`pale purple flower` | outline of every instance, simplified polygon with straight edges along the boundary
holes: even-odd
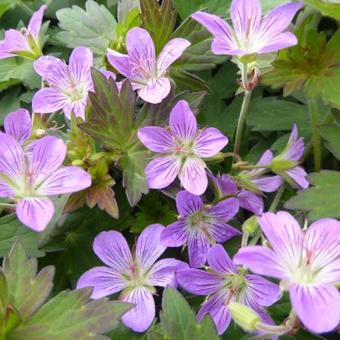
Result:
[[[78,117],[85,119],[85,109],[88,96],[88,92],[93,90],[93,85],[91,75],[91,68],[93,64],[93,55],[90,49],[83,47],[77,47],[72,51],[68,66],[64,61],[52,56],[44,56],[35,61],[34,66],[35,70],[42,78],[46,82],[48,86],[39,90],[34,96],[32,100],[32,108],[34,112],[41,113],[51,113],[62,109],[69,120],[72,112]]]
[[[14,29],[10,29],[5,32],[5,36],[4,40],[0,41],[0,59],[11,58],[9,57],[19,56],[31,59],[35,59],[41,55],[41,44],[39,38],[39,34],[42,23],[44,13],[47,7],[46,5],[42,5],[40,9],[33,14],[29,22],[27,29],[25,27],[19,31]]]
[[[277,285],[257,275],[245,275],[242,271],[238,271],[234,263],[221,245],[216,245],[209,251],[208,258],[209,270],[207,271],[192,268],[179,270],[176,275],[177,279],[179,285],[189,292],[195,295],[207,296],[206,301],[202,304],[196,318],[201,321],[207,314],[211,316],[215,325],[219,335],[223,334],[229,326],[232,317],[228,311],[228,303],[233,302],[241,303],[256,311],[265,323],[272,323],[271,319],[266,313],[264,307],[269,306],[276,302],[280,296],[280,290]]]
[[[262,197],[250,191],[246,190],[242,188],[238,188],[237,182],[230,176],[226,174],[215,176],[209,177],[211,178],[218,196],[218,198],[226,197],[231,196],[229,197],[234,197],[238,200],[240,207],[247,210],[252,212],[257,215],[262,215],[264,207],[264,203]]]
[[[272,170],[281,176],[289,183],[293,186],[298,188],[305,189],[309,187],[309,183],[306,178],[307,174],[305,170],[300,166],[298,165],[302,158],[304,153],[304,142],[302,137],[298,138],[298,130],[296,124],[294,124],[288,143],[286,147],[283,152],[274,158],[272,162]]]
[[[209,206],[205,206],[201,198],[186,191],[182,191],[177,194],[176,199],[177,210],[179,214],[179,220],[169,225],[162,233],[161,238],[161,242],[168,247],[179,247],[187,244],[190,266],[195,267],[202,267],[206,262],[209,249],[217,242],[223,243],[233,237],[241,234],[241,232],[226,223],[230,220],[237,214],[239,207],[237,200],[233,198],[227,199],[215,205]]]
[[[137,332],[143,332],[147,330],[155,318],[155,304],[153,296],[156,292],[155,286],[164,287],[168,285],[176,286],[175,271],[179,268],[188,267],[185,263],[172,258],[157,260],[167,248],[160,243],[160,237],[164,227],[158,224],[154,224],[149,226],[142,232],[138,238],[135,251],[131,254],[128,244],[122,234],[116,231],[101,232],[95,239],[93,246],[94,251],[106,266],[95,267],[83,274],[80,278],[77,284],[77,289],[87,287],[93,287],[92,298],[97,299],[120,292],[120,300],[134,304],[136,305],[122,317],[123,324]]]
[[[199,11],[193,14],[192,18],[202,24],[214,37],[211,48],[213,53],[219,55],[230,55],[241,56],[257,54],[264,54],[273,52],[296,45],[298,40],[293,33],[285,32],[297,12],[303,5],[300,3],[288,3],[277,7],[271,10],[264,18],[261,23],[261,7],[260,0],[233,0],[230,11],[233,28],[231,28],[227,22],[220,17]]]
[[[339,325],[340,319],[340,295],[336,285],[340,280],[340,222],[333,219],[320,219],[311,224],[307,231],[303,231],[293,216],[286,212],[281,211],[276,214],[272,213],[264,213],[258,221],[271,247],[257,246],[251,246],[240,249],[234,259],[235,263],[244,265],[255,273],[280,279],[282,289],[289,291],[292,306],[297,315],[306,327],[313,332],[320,333],[331,331]]]
[[[185,39],[177,38],[170,40],[164,47],[160,54],[156,57],[155,47],[152,39],[150,35],[145,29],[139,28],[133,28],[127,33],[126,40],[126,46],[128,55],[117,52],[109,48],[107,57],[112,66],[122,75],[130,80],[133,87],[144,101],[156,104],[161,102],[169,93],[171,88],[170,80],[167,73],[170,66],[183,54],[184,50],[190,46],[190,42]]]
[[[273,158],[273,154],[270,150],[266,150],[261,157],[257,164],[258,168],[250,170],[246,170],[242,171],[235,177],[239,185],[247,190],[260,194],[263,192],[274,192],[282,185],[283,181],[280,176],[275,176],[267,175],[272,163]],[[263,168],[259,167],[263,165]]]
[[[164,128],[152,126],[143,127],[138,130],[138,139],[150,150],[161,155],[150,162],[145,169],[148,184],[149,188],[162,189],[170,185],[175,179],[178,176],[184,189],[196,195],[200,195],[204,193],[208,185],[208,181],[206,171],[206,165],[203,159],[215,156],[220,151],[227,145],[228,139],[218,130],[214,128],[206,128],[202,130],[197,130],[197,121],[187,102],[181,99],[171,111],[169,121],[169,128]]]
[[[29,130],[25,128],[25,124],[14,126],[14,121],[10,119],[5,122],[7,131],[12,135],[0,133],[0,197],[8,199],[16,204],[16,213],[19,220],[24,224],[35,231],[43,231],[54,215],[54,206],[52,200],[48,197],[83,190],[91,185],[91,176],[79,167],[71,166],[61,166],[66,156],[66,146],[62,140],[51,136],[47,136],[35,142],[28,154],[19,143],[24,142],[29,135]]]

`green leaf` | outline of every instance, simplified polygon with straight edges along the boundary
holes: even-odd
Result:
[[[295,33],[300,44],[289,49],[280,50],[277,60],[273,64],[273,70],[263,75],[262,82],[275,88],[283,88],[286,96],[298,90],[303,89],[307,97],[315,99],[320,97],[326,102],[336,107],[340,107],[340,97],[337,90],[340,85],[340,30],[337,31],[327,43],[326,34],[317,32],[315,23],[312,17],[306,19],[299,29]]]
[[[136,96],[129,82],[125,80],[119,92],[113,79],[107,80],[99,71],[93,70],[92,75],[94,85],[95,93],[90,93],[89,97],[90,101],[87,122],[78,126],[95,139],[107,149],[116,153],[118,159],[117,164],[123,173],[123,182],[129,202],[133,206],[137,204],[143,194],[148,192],[145,176],[144,169],[149,159],[149,153],[139,141],[137,137],[137,132],[138,128],[142,122],[135,119],[136,100]]]
[[[136,8],[140,10],[140,1],[138,0],[118,0],[117,11],[118,22],[120,23],[124,22],[131,11],[132,10]]]
[[[18,311],[22,320],[25,321],[41,306],[51,292],[53,285],[54,267],[50,266],[43,268],[37,275],[37,259],[28,257],[23,246],[20,242],[16,242],[11,250],[9,256],[4,259],[3,265],[3,269],[9,288],[9,301]]]
[[[332,217],[336,218],[340,217],[340,172],[327,170],[324,170],[319,173],[314,173],[309,175],[309,180],[312,187],[306,190],[298,192],[298,194],[287,201],[285,205],[286,208],[296,210],[301,210],[307,212],[307,216],[309,220],[314,220],[326,217]]]
[[[320,132],[323,138],[327,141],[326,144],[327,149],[339,160],[340,160],[340,127],[332,126],[321,126],[320,128]]]
[[[164,335],[164,338],[171,339],[192,339],[203,340],[207,339],[212,340],[218,339],[214,325],[210,317],[206,316],[202,322],[203,323],[198,323],[195,318],[195,314],[194,313],[185,299],[177,290],[171,287],[167,287],[163,293],[163,297],[161,319],[161,323]]]
[[[38,242],[39,234],[31,230],[20,223],[17,218],[15,214],[11,214],[0,218],[0,257],[7,256],[14,242],[18,240],[24,245],[26,250],[29,255],[42,256],[44,253],[38,250]]]
[[[58,40],[70,48],[74,48],[80,46],[90,47],[96,55],[105,56],[108,47],[111,41],[115,40],[116,36],[116,27],[117,23],[115,18],[105,6],[99,4],[92,0],[88,0],[85,5],[85,10],[77,6],[73,6],[72,8],[65,8],[57,11],[56,15],[59,21],[59,26],[63,31],[59,32],[56,36]]]
[[[4,13],[11,9],[13,9],[15,6],[15,1],[11,0],[0,0],[0,19],[4,14]]]
[[[340,20],[340,3],[333,0],[334,1],[326,0],[303,0],[305,4],[312,6],[321,12],[323,15],[331,17],[337,19],[335,20]]]
[[[114,301],[110,301],[106,298],[97,300],[90,300],[91,288],[89,288],[72,291],[65,291],[60,293],[45,304],[27,321],[14,330],[7,339],[25,339],[36,340],[49,339],[53,340],[66,339],[88,339],[92,338],[99,339],[105,339],[98,335],[105,333],[118,325],[118,321],[123,314],[131,308],[131,304]]]
[[[140,0],[141,10],[142,26],[149,32],[153,39],[155,46],[157,55],[159,54],[163,47],[169,40],[173,32],[175,26],[177,14],[176,13],[172,6],[171,0],[164,0],[160,6],[157,0]]]
[[[20,107],[20,99],[19,92],[20,94],[20,89],[16,87],[6,91],[0,100],[0,123],[2,126],[5,116],[10,112],[12,112],[16,110]]]

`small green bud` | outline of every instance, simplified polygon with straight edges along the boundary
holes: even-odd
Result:
[[[238,303],[229,303],[228,306],[228,310],[230,313],[234,321],[242,328],[246,331],[252,332],[257,330],[257,324],[262,321],[261,320],[260,316],[252,309],[242,304]]]
[[[257,231],[259,226],[258,227],[257,216],[253,215],[253,216],[249,218],[243,223],[242,227],[242,231],[249,234],[253,234]]]
[[[277,158],[274,158],[271,164],[271,169],[274,173],[278,173],[286,171],[291,169],[297,166],[298,163],[294,161]]]

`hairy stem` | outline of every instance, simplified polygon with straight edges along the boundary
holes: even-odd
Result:
[[[318,125],[319,121],[319,117],[318,106],[317,102],[314,100],[309,99],[308,102],[308,106],[310,115],[310,119],[312,131],[314,158],[314,167],[315,171],[319,172],[321,169],[322,164],[321,147],[321,138],[319,129]]]

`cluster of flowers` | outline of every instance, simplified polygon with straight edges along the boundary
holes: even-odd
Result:
[[[263,192],[275,192],[285,181],[297,188],[308,188],[306,173],[299,164],[304,152],[303,140],[294,126],[285,149],[275,157],[270,150],[266,150],[256,165],[239,164],[241,170],[234,176],[226,174],[215,176],[207,169],[206,160],[219,154],[228,143],[228,138],[215,128],[198,129],[196,119],[187,102],[179,101],[171,111],[167,127],[147,126],[139,129],[138,138],[145,147],[158,155],[147,165],[145,171],[149,188],[164,189],[178,179],[185,190],[177,193],[176,202],[180,219],[166,228],[158,224],[147,227],[138,238],[135,251],[131,253],[126,240],[118,231],[101,232],[94,241],[94,251],[106,266],[94,268],[83,274],[76,287],[93,287],[93,299],[121,292],[120,299],[134,303],[135,307],[125,314],[122,319],[125,325],[139,332],[145,331],[155,318],[154,287],[179,286],[193,294],[207,296],[197,315],[199,321],[208,313],[213,320],[220,335],[228,328],[232,315],[228,307],[230,303],[237,302],[250,307],[259,315],[258,327],[254,330],[263,331],[263,324],[274,324],[264,308],[279,300],[283,291],[289,291],[294,311],[307,328],[314,332],[324,332],[334,329],[340,321],[340,295],[335,285],[340,279],[340,223],[332,219],[325,219],[314,222],[307,231],[301,229],[297,221],[288,213],[264,213]],[[40,137],[33,129],[31,117],[26,110],[21,109],[8,115],[5,120],[5,133],[0,133],[0,197],[14,204],[18,219],[35,231],[44,231],[54,212],[51,196],[83,190],[91,185],[91,177],[79,167],[62,165],[66,155],[66,146],[61,139],[51,136]],[[45,86],[34,95],[32,102],[33,113],[42,114],[63,110],[67,119],[73,114],[84,119],[88,94],[93,88],[90,70],[94,63],[91,49],[80,47],[73,50],[68,64],[54,56],[42,56],[39,33],[46,6],[42,6],[32,17],[27,29],[6,31],[4,40],[0,42],[0,59],[18,56],[33,59],[35,71],[41,76]],[[232,28],[219,17],[201,12],[196,13],[191,16],[213,34],[212,50],[215,54],[234,55],[241,59],[245,56],[274,52],[297,44],[296,37],[285,30],[302,4],[292,3],[276,7],[261,21],[261,8],[258,0],[233,0],[231,10]],[[171,85],[167,70],[191,44],[188,40],[177,38],[168,42],[157,57],[150,33],[141,28],[133,28],[126,34],[127,55],[108,49],[107,58],[116,71],[129,80],[142,100],[155,104],[160,102],[170,93]],[[227,223],[237,215],[240,206],[259,216],[258,221],[267,241],[265,246],[249,246],[241,248],[232,260],[220,244],[242,233]],[[168,247],[179,247],[188,246],[189,265],[173,258],[158,259]],[[217,193],[218,199],[211,204],[204,204],[204,195],[210,180]],[[249,274],[246,268],[257,274],[280,279],[280,286],[257,275]],[[114,73],[103,71],[106,76],[116,78]]]

